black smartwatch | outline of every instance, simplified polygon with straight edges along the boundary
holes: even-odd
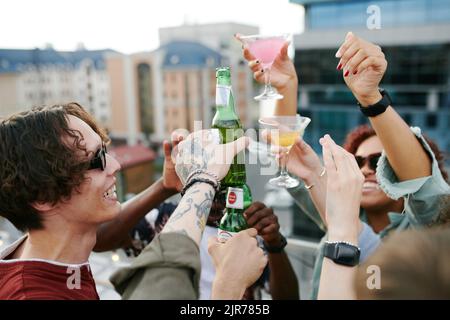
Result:
[[[267,245],[265,241],[263,243],[265,248],[267,252],[272,253],[280,253],[283,251],[287,244],[287,241],[285,237],[281,234],[280,233],[281,243],[279,246],[273,247]]]
[[[359,106],[360,110],[365,116],[370,117],[374,117],[382,113],[386,110],[388,106],[392,104],[391,98],[390,97],[386,91],[386,90],[380,88],[379,91],[382,96],[382,99],[376,103],[375,104],[364,107],[361,105],[359,101],[357,102]]]
[[[323,251],[325,257],[329,258],[337,264],[348,266],[355,266],[359,264],[360,252],[360,248],[350,243],[346,242],[330,242],[326,241]]]

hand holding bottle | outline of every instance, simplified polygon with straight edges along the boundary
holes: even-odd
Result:
[[[280,246],[281,241],[280,226],[278,222],[278,217],[274,213],[272,208],[267,207],[264,203],[259,202],[255,202],[244,212],[244,216],[247,220],[248,226],[257,230],[259,235],[263,238],[265,243],[272,247],[276,247]]]
[[[220,180],[225,177],[236,154],[244,150],[248,145],[249,141],[247,137],[242,137],[232,142],[225,144],[220,144],[220,137],[218,129],[211,129],[209,130],[202,130],[192,133],[174,149],[175,153],[175,169],[183,185],[186,183],[189,176],[197,170],[201,170],[214,175]]]
[[[213,283],[212,295],[212,299],[241,299],[244,293],[246,288],[250,287],[261,275],[268,261],[261,248],[258,247],[256,237],[257,233],[256,229],[252,228],[240,232],[223,244],[213,237],[209,239],[208,246],[208,251],[212,258],[216,271],[216,276]]]

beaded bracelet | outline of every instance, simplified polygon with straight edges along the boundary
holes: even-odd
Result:
[[[181,196],[185,196],[184,195],[188,189],[196,183],[199,182],[210,184],[217,192],[220,188],[220,183],[215,183],[214,181],[207,179],[196,177],[195,177],[184,186],[182,191],[180,192]]]
[[[186,180],[186,185],[191,180],[193,176],[201,174],[205,174],[205,175],[209,176],[215,180],[217,184],[219,181],[219,177],[215,174],[205,170],[201,169],[197,169],[190,174],[189,175]]]

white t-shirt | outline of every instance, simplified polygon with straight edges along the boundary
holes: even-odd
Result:
[[[208,239],[211,237],[216,237],[218,229],[210,226],[206,226],[201,239],[200,246],[201,271],[200,280],[200,300],[210,300],[211,298],[212,285],[215,275],[215,268],[212,259],[207,250],[208,246]]]

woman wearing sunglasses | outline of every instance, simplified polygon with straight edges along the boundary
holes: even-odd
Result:
[[[337,72],[342,72],[343,79],[358,102],[357,108],[369,119],[371,126],[358,127],[348,135],[343,148],[353,154],[364,177],[360,206],[360,221],[358,243],[352,245],[361,247],[359,261],[364,261],[374,250],[385,236],[395,230],[402,230],[412,227],[421,227],[437,223],[441,214],[445,209],[444,199],[450,192],[450,188],[447,182],[447,174],[443,168],[442,156],[435,144],[425,138],[419,128],[410,128],[396,112],[386,91],[379,88],[383,76],[387,68],[387,62],[380,47],[362,39],[349,32],[336,53],[337,63]],[[305,185],[289,191],[301,209],[306,213],[325,231],[329,231],[331,226],[326,223],[326,198],[327,182],[326,173],[317,154],[300,138],[290,151],[287,166],[290,173],[302,179]],[[288,99],[277,100],[275,113],[281,115],[294,115],[297,111],[297,94],[298,80],[294,65],[287,56],[287,43],[274,62],[271,73],[272,84]],[[260,64],[245,47],[242,55],[247,59],[257,81],[262,81],[264,77]],[[312,298],[317,298],[317,294],[324,253],[321,249],[316,261],[313,277],[313,287]],[[335,228],[345,233],[345,221]],[[333,261],[337,264],[341,263],[338,257]],[[353,195],[346,193],[349,200]],[[321,244],[328,238],[326,234]],[[329,259],[331,254],[325,253]]]

